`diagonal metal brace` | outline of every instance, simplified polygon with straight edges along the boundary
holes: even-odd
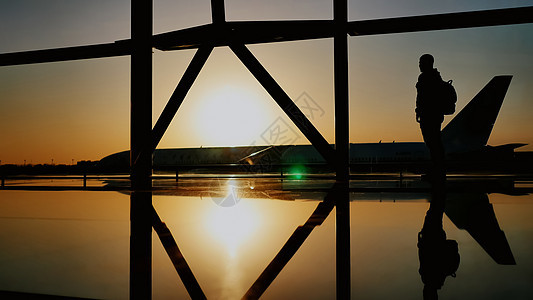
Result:
[[[151,151],[154,151],[165,133],[187,94],[206,62],[213,49],[213,46],[206,46],[198,49],[173,93],[155,125],[152,131],[152,147]]]
[[[257,59],[244,44],[232,43],[230,48],[279,105],[280,107],[287,115],[330,165],[335,166],[335,151],[331,146],[302,112]]]
[[[213,49],[213,46],[206,46],[198,49],[170,98],[157,121],[152,131],[152,140],[150,144],[145,146],[134,161],[136,164],[140,156],[147,152],[153,153],[173,119],[187,94],[206,62]]]
[[[337,185],[335,185],[327,194],[323,202],[319,203],[315,210],[308,219],[304,225],[298,226],[294,232],[289,238],[278,253],[248,290],[242,298],[247,300],[252,299],[259,299],[260,297],[267,289],[303,244],[316,226],[320,226],[329,215],[335,206],[335,198],[339,196]]]
[[[193,299],[207,299],[192,271],[178,247],[176,242],[166,224],[161,220],[154,207],[152,205],[152,226],[158,235],[161,242],[173,264],[176,270],[188,292],[190,297]]]

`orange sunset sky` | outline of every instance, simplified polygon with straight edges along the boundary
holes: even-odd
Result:
[[[519,25],[349,38],[350,111],[350,142],[423,141],[414,116],[415,83],[418,75],[418,57],[424,53],[432,53],[443,79],[453,79],[459,96],[457,112],[495,75],[515,75],[489,141],[490,145],[518,142],[530,144],[520,150],[533,150],[533,24]],[[112,153],[129,149],[129,57],[124,57],[29,65],[0,67],[0,163],[66,163],[81,160],[97,160]],[[261,144],[261,134],[280,117],[288,123],[288,119],[266,92],[228,48],[217,48],[213,52],[158,148],[242,145]],[[130,37],[130,4],[128,0],[106,1],[39,1],[20,0],[0,3],[0,53],[112,42]],[[291,97],[295,100],[305,93],[321,110],[309,118],[330,143],[334,143],[333,66],[333,39],[323,39],[312,41],[290,42],[268,45],[254,45],[248,47]],[[356,20],[512,7],[531,5],[531,1],[480,1],[362,0],[349,2],[349,20]],[[226,19],[234,20],[332,19],[332,0],[276,0],[266,1],[226,0]],[[154,34],[210,23],[210,0],[196,1],[154,0]],[[154,124],[193,55],[195,50],[163,52],[154,49],[153,92],[153,120]],[[308,143],[302,134],[296,144]]]

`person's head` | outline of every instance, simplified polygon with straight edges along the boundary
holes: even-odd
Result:
[[[421,72],[429,71],[433,69],[434,57],[430,54],[425,54],[421,56],[419,60],[419,67]]]

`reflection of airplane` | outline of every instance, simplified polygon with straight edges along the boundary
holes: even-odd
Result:
[[[318,167],[325,168],[326,162],[312,145],[284,145],[279,146],[218,147],[208,148],[170,149],[156,149],[153,159],[154,169],[170,170],[185,169],[225,168],[238,167],[242,171],[249,170],[261,172],[277,171],[281,168],[287,168],[288,173],[292,167],[299,166],[298,172],[305,172],[306,168]],[[512,76],[496,76],[456,115],[442,131],[442,136],[452,170],[454,161],[460,161],[462,166],[467,162],[468,167],[473,167],[477,160],[490,161],[506,159],[512,159],[515,148],[521,147],[526,144],[507,144],[494,147],[486,145],[511,80]],[[350,145],[350,162],[352,169],[361,170],[365,167],[371,167],[378,171],[380,167],[391,167],[397,169],[415,169],[429,160],[429,154],[423,142],[401,142],[379,143],[359,143]],[[127,170],[129,163],[129,151],[124,151],[103,158],[100,162],[101,167],[108,170],[113,169]]]
[[[503,179],[484,178],[479,180],[465,179],[454,179],[448,180],[447,187],[449,191],[446,195],[445,213],[453,224],[460,230],[465,230],[485,251],[497,264],[510,265],[516,264],[511,248],[504,232],[500,227],[493,207],[487,193],[495,193],[511,195],[519,194],[515,186],[515,180],[511,178]],[[207,177],[202,179],[182,180],[178,183],[173,180],[156,180],[154,195],[167,196],[177,196],[209,198],[219,205],[224,206],[218,199],[229,196],[241,199],[256,199],[293,201],[297,200],[308,201],[323,201],[334,188],[334,180],[283,180],[268,178],[215,178]],[[423,191],[427,184],[418,180],[408,180],[407,185],[413,189],[418,189],[418,192],[376,192],[381,186],[383,191],[391,190],[391,184],[384,181],[377,183],[369,180],[361,182],[351,182],[350,187],[349,199],[354,202],[363,201],[389,202],[402,203],[425,202],[432,198],[429,190]],[[116,186],[127,182],[111,180],[107,184]]]
[[[488,195],[483,193],[449,193],[447,196],[445,212],[452,222],[460,229],[466,230],[494,260],[497,264],[512,265],[516,264],[514,257],[504,233],[500,228],[492,205],[489,201]]]
[[[507,176],[502,178],[484,177],[479,179],[467,178],[452,178],[447,181],[447,192],[444,212],[458,229],[467,231],[472,237],[496,263],[506,265],[516,264],[511,248],[504,232],[500,227],[493,207],[489,199],[488,193],[494,193],[510,195],[520,195],[531,192],[516,187],[516,182],[514,178]],[[219,199],[230,196],[232,201],[243,199],[260,199],[293,201],[297,200],[308,201],[323,201],[334,188],[334,180],[315,179],[303,180],[281,180],[274,178],[258,178],[225,176],[217,177],[207,176],[186,180],[182,180],[178,183],[171,179],[155,179],[153,194],[163,196],[176,196],[209,198],[219,205],[224,206]],[[350,181],[348,200],[356,202],[361,201],[394,202],[399,203],[426,202],[431,200],[431,194],[428,184],[419,180],[412,179],[405,179],[402,188],[397,188],[400,180],[396,177],[392,177],[388,180],[366,180]],[[128,181],[109,180],[107,186],[123,186],[126,194],[129,186]]]

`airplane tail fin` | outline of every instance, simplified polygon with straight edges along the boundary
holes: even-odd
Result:
[[[506,93],[512,78],[511,74],[510,75],[496,76],[466,105],[447,125],[442,131],[442,138],[446,153],[458,153],[479,150],[487,144],[489,138]]]

